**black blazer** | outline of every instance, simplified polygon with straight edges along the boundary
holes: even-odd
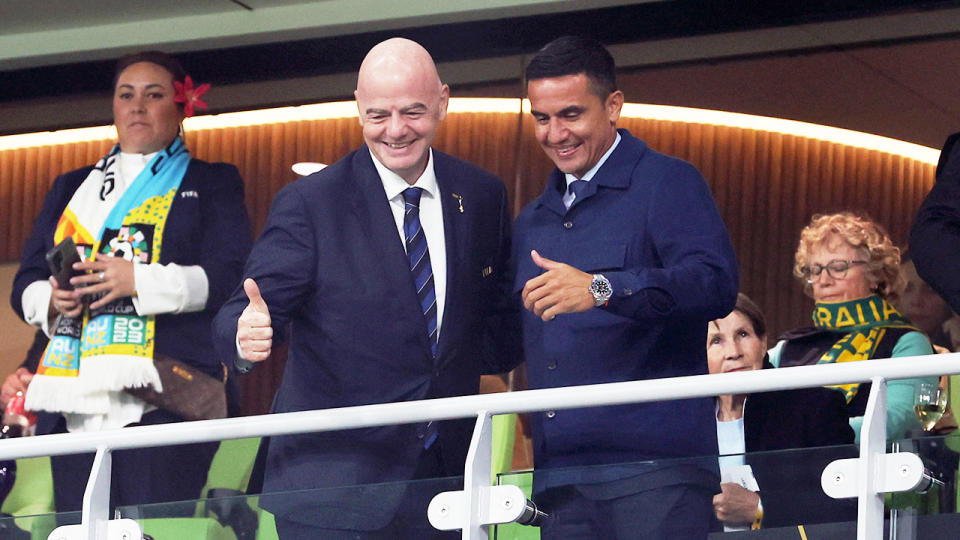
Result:
[[[834,460],[857,456],[858,452],[853,445],[855,434],[849,424],[845,400],[840,391],[817,387],[751,394],[746,401],[744,411],[744,426],[746,461],[752,468],[757,481],[764,510],[763,528],[856,519],[856,500],[837,500],[829,498],[821,489],[820,480],[823,469]]]
[[[926,282],[948,303],[954,311],[960,313],[960,227],[960,143],[960,133],[953,133],[944,143],[936,171],[936,182],[919,209],[911,229],[909,241],[910,249],[918,274]]]
[[[441,197],[445,238],[447,278],[445,309],[439,336],[438,363],[432,359],[425,322],[409,270],[409,264],[386,196],[368,149],[364,146],[322,171],[286,186],[275,198],[265,229],[255,244],[243,275],[255,279],[270,310],[276,343],[289,338],[289,351],[282,382],[271,410],[277,413],[476,394],[481,374],[507,371],[520,362],[517,306],[509,302],[510,213],[504,183],[489,173],[434,150],[434,166]],[[263,492],[402,482],[412,479],[423,445],[424,425],[394,425],[381,427],[280,437],[270,440]],[[403,486],[383,493],[329,489],[284,501],[265,495],[260,504],[281,517],[338,529],[376,529],[389,522]],[[446,471],[461,474],[474,421],[440,422],[438,441]],[[237,321],[249,300],[239,287],[215,319],[215,338],[222,358],[235,358]]]

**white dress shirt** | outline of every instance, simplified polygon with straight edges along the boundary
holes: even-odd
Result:
[[[371,157],[382,182],[384,190],[392,211],[402,245],[406,248],[405,236],[403,228],[405,211],[405,202],[402,194],[404,190],[410,187],[422,188],[419,211],[420,222],[425,234],[432,268],[437,306],[437,324],[438,336],[441,329],[446,289],[446,255],[442,208],[440,193],[434,169],[432,153],[431,148],[425,170],[412,186],[397,174],[391,171],[378,161],[371,151]]]

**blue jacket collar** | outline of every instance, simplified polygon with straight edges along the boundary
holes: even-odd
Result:
[[[647,143],[631,135],[629,131],[621,128],[617,130],[621,137],[621,141],[601,167],[590,182],[591,186],[585,194],[584,199],[594,194],[601,186],[610,188],[623,189],[628,188],[632,181],[632,172],[647,150]],[[545,206],[562,215],[567,211],[562,202],[562,197],[566,187],[565,176],[556,166],[551,173],[544,192],[536,201],[537,206]]]

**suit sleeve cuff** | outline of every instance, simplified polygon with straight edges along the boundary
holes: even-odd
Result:
[[[631,297],[641,289],[641,284],[639,279],[634,275],[628,272],[620,271],[612,272],[601,272],[607,279],[610,283],[612,291],[612,300],[619,298]]]

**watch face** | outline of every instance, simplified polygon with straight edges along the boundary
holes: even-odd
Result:
[[[605,304],[612,295],[612,289],[608,280],[604,277],[599,275],[594,277],[589,289],[594,297],[597,306]]]

